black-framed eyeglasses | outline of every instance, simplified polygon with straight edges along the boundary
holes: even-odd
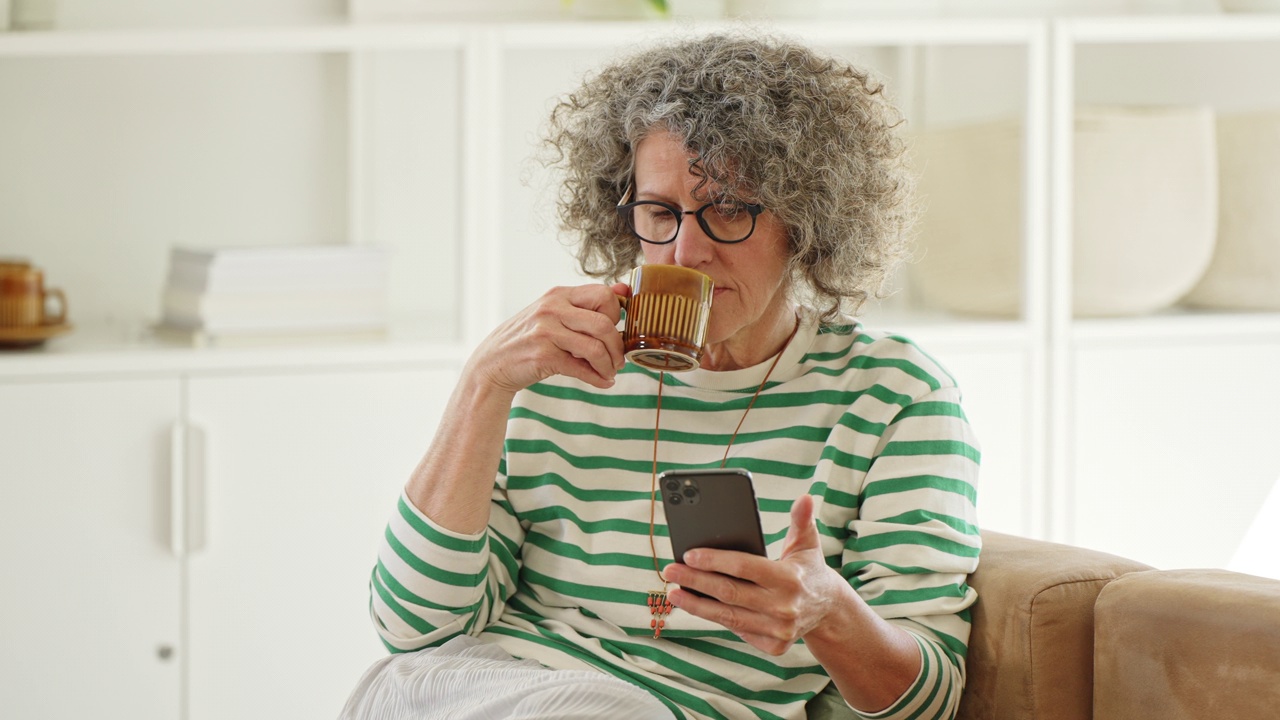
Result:
[[[719,243],[732,244],[744,241],[754,232],[757,217],[763,210],[762,205],[728,200],[710,202],[695,210],[687,211],[668,203],[657,201],[625,202],[632,196],[633,188],[629,185],[617,207],[617,212],[633,233],[642,241],[653,244],[667,244],[675,240],[685,215],[694,215],[700,227],[711,239]]]

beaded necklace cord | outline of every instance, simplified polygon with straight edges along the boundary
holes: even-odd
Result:
[[[657,554],[654,534],[657,492],[658,445],[663,387],[665,383],[665,372],[659,371],[656,406],[651,477],[651,500],[649,530],[649,537],[655,572],[662,584],[662,589],[648,591],[647,603],[651,616],[651,627],[654,631],[654,639],[660,638],[662,630],[666,627],[666,619],[675,608],[667,598],[668,582],[662,574]],[[774,358],[763,379],[755,391],[727,444],[719,468],[725,467],[730,449],[733,445],[744,422],[763,390],[786,349],[798,331],[799,325],[798,320],[795,328]]]

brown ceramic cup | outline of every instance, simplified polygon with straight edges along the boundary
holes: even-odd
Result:
[[[2,260],[0,264],[0,328],[26,328],[60,324],[65,321],[67,307],[65,297],[61,290],[45,288],[41,270],[24,261],[18,260]],[[56,305],[56,312],[49,312],[50,304]]]
[[[688,268],[670,265],[644,265],[631,270],[630,283],[632,293],[630,299],[620,298],[626,310],[623,338],[625,357],[633,363],[652,370],[676,372],[697,369],[704,352],[714,281],[704,273]]]

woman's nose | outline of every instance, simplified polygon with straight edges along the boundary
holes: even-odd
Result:
[[[677,265],[694,268],[707,262],[711,259],[714,253],[714,241],[704,231],[694,216],[690,215],[685,217],[673,242],[674,248],[674,260]]]

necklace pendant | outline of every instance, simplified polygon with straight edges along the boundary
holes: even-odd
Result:
[[[647,603],[652,617],[651,622],[651,627],[654,631],[654,638],[659,639],[666,623],[666,619],[672,611],[674,607],[667,598],[667,592],[665,588],[661,590],[649,590]]]

